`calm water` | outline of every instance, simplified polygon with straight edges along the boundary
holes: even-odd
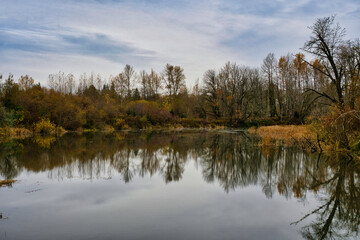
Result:
[[[261,147],[257,139],[240,132],[173,132],[90,134],[79,136],[70,133],[58,139],[40,137],[0,144],[0,179],[18,179],[12,186],[0,188],[0,239],[277,239],[304,239],[341,238],[357,239],[360,220],[360,167],[348,157],[338,155],[329,157],[308,154],[298,148],[274,147]]]

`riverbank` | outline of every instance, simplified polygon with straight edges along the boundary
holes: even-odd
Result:
[[[326,141],[322,135],[321,137],[321,131],[317,129],[312,125],[275,125],[273,126],[262,126],[257,128],[253,127],[249,128],[249,133],[258,135],[261,139],[261,144],[265,146],[274,145],[279,145],[284,144],[288,146],[299,146],[309,151],[314,152],[350,152],[360,154],[360,140],[357,134],[353,134],[353,136],[349,139],[350,143],[350,149],[341,149],[337,146]]]
[[[288,145],[292,145],[297,144],[306,140],[311,140],[316,138],[316,134],[310,130],[310,125],[286,125],[282,126],[278,125],[272,126],[262,126],[258,128],[251,127],[248,132],[259,135],[262,139],[262,144],[267,145],[278,144],[279,142],[284,143]]]

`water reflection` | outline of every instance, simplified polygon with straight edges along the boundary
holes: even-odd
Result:
[[[114,134],[90,134],[79,136],[75,134],[68,134],[59,139],[49,138],[40,138],[0,144],[0,174],[2,178],[9,179],[15,178],[24,171],[39,172],[46,172],[51,179],[78,178],[86,179],[105,178],[112,178],[116,173],[120,173],[124,182],[129,183],[136,176],[152,176],[156,174],[160,175],[166,183],[181,180],[187,164],[194,163],[198,166],[205,182],[216,182],[227,192],[253,185],[260,185],[267,198],[272,198],[276,193],[288,199],[293,197],[302,201],[306,200],[307,193],[312,192],[317,194],[320,206],[293,224],[298,223],[311,216],[314,221],[300,230],[305,239],[321,239],[356,236],[360,223],[360,185],[359,180],[360,166],[351,157],[342,155],[329,156],[310,155],[298,149],[280,146],[274,147],[260,146],[257,139],[241,133],[227,133],[205,132],[198,133],[184,132],[175,134],[170,132],[128,133],[123,132]]]
[[[326,159],[325,163],[327,163],[329,168],[329,174],[326,176],[312,172],[313,180],[306,188],[316,191],[322,191],[318,198],[321,205],[302,218],[298,222],[312,215],[316,215],[316,220],[309,225],[302,228],[302,236],[307,239],[341,239],[353,237],[358,237],[360,222],[360,202],[359,165],[354,161],[352,156],[337,154]]]

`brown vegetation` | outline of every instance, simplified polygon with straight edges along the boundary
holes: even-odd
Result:
[[[0,187],[7,186],[11,185],[17,181],[18,180],[7,179],[9,180],[0,180]]]
[[[3,139],[24,139],[24,138],[32,136],[32,132],[29,130],[25,128],[11,127],[3,127],[5,128],[0,128],[0,140]]]
[[[275,144],[280,142],[284,143],[288,145],[294,145],[304,143],[311,139],[316,139],[316,135],[311,131],[309,126],[305,125],[298,125],[300,126],[292,125],[288,125],[282,126],[277,125],[273,126],[262,126],[257,129],[253,128],[248,132],[258,134],[262,139],[262,144],[264,145]]]

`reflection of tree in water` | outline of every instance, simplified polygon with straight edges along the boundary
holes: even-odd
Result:
[[[36,143],[39,147],[44,148],[50,148],[52,144],[56,141],[56,138],[52,136],[46,136],[38,135],[33,138],[34,143]]]
[[[240,187],[255,184],[261,184],[265,195],[270,199],[277,189],[279,194],[288,198],[292,196],[302,199],[306,197],[306,191],[322,194],[320,200],[324,204],[304,217],[301,221],[310,216],[315,215],[316,220],[302,229],[303,236],[308,239],[322,239],[343,238],[358,234],[360,223],[360,166],[348,156],[338,156],[331,161],[325,161],[319,156],[311,156],[296,149],[280,147],[259,147],[255,145],[239,140],[237,136],[215,136],[212,141],[202,159],[202,166],[204,179],[211,182],[217,179],[222,187],[227,191]]]
[[[198,138],[207,139],[190,133],[178,134],[169,133],[161,134],[150,133],[141,135],[133,133],[128,133],[127,136],[120,136],[121,132],[115,135],[93,134],[78,136],[73,134],[67,135],[44,147],[43,141],[31,140],[22,140],[24,148],[19,152],[5,150],[1,151],[3,155],[0,162],[0,174],[5,177],[15,178],[21,172],[19,169],[23,168],[27,170],[36,172],[47,171],[49,177],[58,179],[78,177],[85,179],[102,178],[108,178],[113,176],[115,172],[121,173],[122,179],[126,182],[130,182],[135,175],[144,176],[147,174],[153,175],[159,173],[164,176],[165,182],[177,181],[181,178],[184,171],[185,163],[192,151],[196,151],[197,142]],[[3,143],[0,147],[6,147]]]
[[[14,178],[20,173],[21,169],[17,162],[15,155],[22,151],[23,147],[23,145],[18,143],[14,141],[10,142],[6,143],[0,144],[0,176],[1,176],[6,179],[12,179]]]
[[[210,182],[216,179],[227,192],[236,188],[259,184],[262,186],[264,194],[270,199],[276,190],[282,195],[290,198],[293,193],[295,197],[300,198],[304,196],[303,189],[299,189],[305,181],[312,180],[304,167],[311,168],[317,167],[311,157],[295,148],[274,147],[260,146],[254,140],[248,139],[240,135],[216,135],[209,139],[209,143],[205,146],[205,151],[201,159],[201,163],[204,179]]]
[[[316,220],[302,229],[303,237],[310,239],[322,239],[357,232],[360,221],[360,204],[359,167],[347,157],[339,156],[332,161],[319,158],[315,155],[310,155],[296,148],[278,146],[274,147],[260,146],[258,141],[243,134],[229,134],[212,132],[192,133],[181,132],[177,133],[166,132],[164,133],[148,133],[139,135],[135,133],[118,133],[114,135],[94,134],[80,136],[66,135],[52,143],[46,148],[38,145],[36,141],[26,140],[4,144],[0,144],[0,175],[5,178],[15,178],[23,169],[36,172],[47,171],[50,177],[59,179],[77,177],[87,179],[112,177],[115,173],[120,173],[124,182],[130,182],[136,175],[141,176],[160,174],[166,183],[181,180],[187,161],[192,158],[200,167],[203,177],[207,182],[218,182],[226,192],[251,185],[260,185],[265,195],[271,199],[276,192],[287,198],[293,197],[305,200],[308,190],[324,197],[319,200],[324,204],[308,215],[316,215]]]
[[[181,178],[184,171],[184,167],[186,159],[187,158],[181,158],[180,153],[171,148],[165,148],[164,150],[165,156],[164,160],[161,167],[160,166],[160,171],[162,174],[166,183],[173,181],[179,181]]]
[[[210,181],[217,179],[222,187],[227,191],[230,189],[234,189],[238,186],[244,186],[257,183],[258,175],[259,173],[257,164],[260,163],[256,159],[259,153],[257,145],[251,145],[241,142],[244,140],[241,136],[231,135],[216,135],[209,139],[210,142],[200,160],[205,180]]]
[[[306,215],[303,218],[296,222],[296,224],[308,217],[315,215],[315,220],[310,224],[302,228],[302,234],[305,239],[338,239],[354,237],[358,237],[358,233],[360,224],[360,169],[358,164],[348,155],[337,155],[327,159],[332,171],[326,178],[317,178],[316,173],[313,173],[314,180],[310,185],[306,186],[308,189],[317,191],[319,189],[323,187],[326,193],[320,198],[321,205],[317,208]]]

